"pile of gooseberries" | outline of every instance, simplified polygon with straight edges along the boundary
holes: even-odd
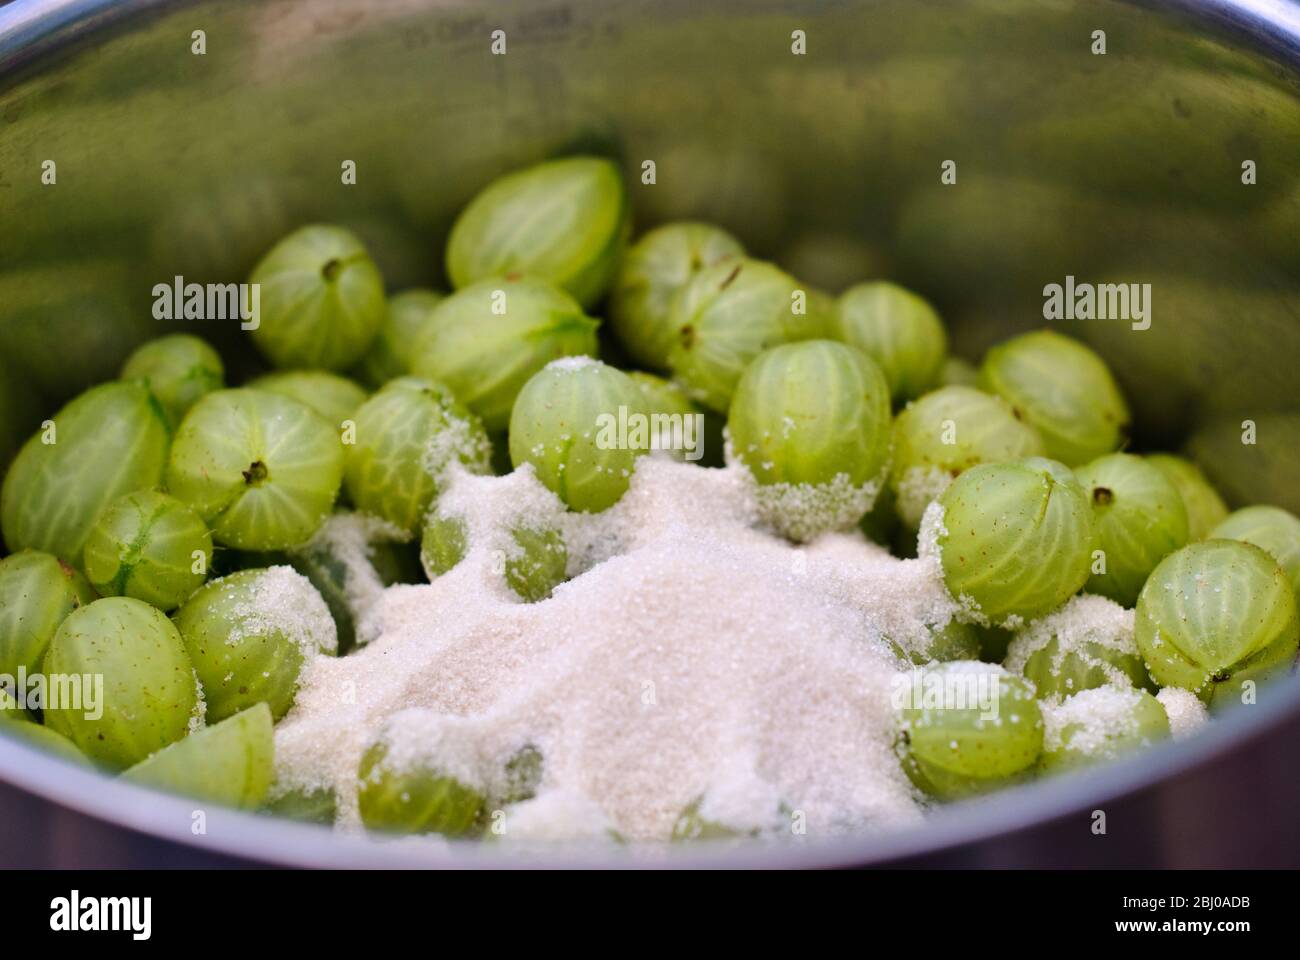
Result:
[[[273,726],[292,709],[304,665],[315,656],[345,656],[361,642],[348,562],[321,532],[343,517],[362,516],[384,533],[368,545],[367,574],[383,585],[437,578],[464,562],[476,533],[471,519],[439,507],[451,469],[487,475],[525,466],[571,511],[602,512],[620,501],[650,443],[602,444],[595,431],[602,414],[701,416],[710,426],[701,470],[728,463],[750,483],[763,527],[795,543],[846,530],[932,566],[959,611],[916,650],[873,636],[927,695],[897,705],[898,771],[929,801],[955,799],[1119,756],[1171,734],[1157,691],[1177,687],[1220,710],[1294,667],[1300,636],[1300,519],[1276,505],[1229,509],[1197,464],[1173,454],[1130,450],[1130,406],[1100,354],[1060,331],[1030,331],[993,346],[978,365],[952,354],[940,312],[918,293],[869,277],[835,297],[752,255],[723,228],[691,221],[657,226],[629,245],[632,218],[622,171],[608,159],[569,156],[512,173],[486,186],[455,220],[445,252],[449,292],[415,289],[390,295],[365,244],[339,225],[305,225],[274,244],[247,278],[261,289],[259,322],[250,335],[262,367],[230,386],[221,354],[194,334],[169,334],[137,348],[114,381],[89,388],[55,411],[6,467],[0,499],[0,674],[102,676],[105,708],[95,716],[66,704],[19,704],[14,688],[0,688],[0,730],[58,756],[164,790],[305,819],[332,820],[337,797],[274,782]],[[402,728],[374,732],[356,773],[360,819],[371,830],[484,837],[489,810],[532,801],[545,781],[545,744],[525,743],[502,769],[479,769],[399,748]],[[567,577],[567,544],[553,523],[521,521],[511,528],[501,589],[519,603],[543,603]],[[700,798],[681,812],[673,838],[756,837],[768,827],[713,821],[702,784]],[[440,744],[463,736],[458,725],[433,716],[404,718]],[[1087,630],[1076,629],[1085,604],[1106,614]]]

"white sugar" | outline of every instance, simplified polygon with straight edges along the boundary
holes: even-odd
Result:
[[[445,473],[454,466],[465,465],[477,473],[488,473],[492,451],[491,445],[480,425],[447,412],[444,424],[430,435],[423,452],[422,466],[429,475],[441,484]]]
[[[375,546],[381,543],[396,543],[409,540],[408,533],[382,518],[360,513],[336,513],[328,518],[308,543],[294,550],[295,554],[322,554],[341,566],[342,574],[341,586],[348,608],[360,623],[383,595],[385,586],[372,562]],[[367,642],[370,638],[359,630],[356,639],[358,643]]]
[[[1107,686],[1080,692],[1067,698],[1058,705],[1041,704],[1044,723],[1044,751],[1055,751],[1067,745],[1071,750],[1093,757],[1108,757],[1115,751],[1116,742],[1136,737],[1139,729],[1136,713],[1142,698],[1142,691]]]
[[[667,839],[682,810],[698,799],[722,821],[760,826],[797,813],[810,836],[875,829],[919,819],[920,808],[893,752],[892,679],[900,668],[884,638],[912,642],[948,622],[955,610],[933,557],[899,561],[852,530],[796,546],[763,530],[748,474],[739,468],[707,469],[666,458],[642,458],[623,500],[602,514],[567,514],[527,469],[497,479],[451,470],[438,512],[465,520],[468,542],[464,560],[430,584],[387,588],[366,620],[374,641],[343,658],[316,658],[305,668],[296,705],[276,730],[277,766],[282,782],[335,787],[343,829],[356,829],[356,775],[363,751],[379,735],[400,747],[399,757],[451,766],[490,791],[522,744],[534,744],[544,759],[539,798],[505,812],[528,835],[593,837],[610,827],[632,842]],[[571,578],[540,603],[522,603],[501,585],[499,557],[506,530],[523,520],[563,532]]]
[[[1111,684],[1120,687],[1132,687],[1132,679],[1112,663],[1088,649],[1092,645],[1136,658],[1139,654],[1134,633],[1134,612],[1104,597],[1083,594],[1074,597],[1056,611],[1031,623],[1016,633],[1008,647],[1005,665],[1014,673],[1023,673],[1027,662],[1033,654],[1043,649],[1055,638],[1056,643],[1051,666],[1053,671],[1060,671],[1066,655],[1072,655],[1089,667],[1099,669]]]
[[[897,484],[897,513],[910,526],[914,525],[923,515],[927,507],[941,496],[951,484],[954,478],[951,472],[935,466],[913,466],[904,471]]]
[[[534,798],[514,805],[501,813],[501,823],[490,827],[490,836],[512,844],[528,844],[583,841],[602,843],[614,843],[617,832],[600,807],[585,795],[561,788],[544,791]]]
[[[337,630],[326,604],[309,580],[286,564],[261,570],[251,580],[251,588],[231,612],[239,622],[227,642],[233,645],[247,637],[279,632],[297,645],[309,661],[318,652],[330,653],[337,649]]]
[[[1193,693],[1182,688],[1170,686],[1162,689],[1157,693],[1156,698],[1164,707],[1168,717],[1172,734],[1175,739],[1182,739],[1200,729],[1209,719],[1208,711],[1204,703]]]

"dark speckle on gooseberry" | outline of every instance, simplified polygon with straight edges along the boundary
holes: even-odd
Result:
[[[1102,506],[1106,506],[1113,502],[1114,497],[1113,493],[1109,488],[1103,487],[1098,487],[1093,490],[1093,500],[1096,505]]]
[[[342,268],[342,262],[336,258],[331,258],[324,263],[321,269],[322,275],[325,280],[331,282],[335,280]]]

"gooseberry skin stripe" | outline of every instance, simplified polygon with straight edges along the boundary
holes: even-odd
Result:
[[[1225,517],[1210,533],[1210,537],[1240,540],[1258,546],[1277,560],[1290,581],[1295,594],[1300,603],[1300,518],[1281,508],[1263,505],[1242,508]]]
[[[944,510],[946,532],[939,537],[940,557],[948,587],[954,597],[970,596],[982,615],[997,624],[1011,617],[1033,618],[1059,606],[1082,586],[1087,577],[1093,534],[1086,494],[1063,465],[1039,457],[999,464],[983,464],[963,473],[939,498]]]
[[[645,233],[629,250],[621,263],[608,303],[609,323],[620,342],[637,363],[653,370],[667,371],[673,342],[678,334],[671,322],[673,300],[684,285],[700,270],[727,259],[744,255],[743,246],[725,231],[707,224],[684,222],[664,225]]]
[[[1237,541],[1213,539],[1192,544],[1166,557],[1151,574],[1139,597],[1135,627],[1138,644],[1157,683],[1188,688],[1210,704],[1227,703],[1238,697],[1243,681],[1260,679],[1287,666],[1300,644],[1300,619],[1293,594],[1278,564],[1259,548]]]
[[[99,718],[91,718],[79,703],[45,710],[45,723],[67,737],[92,759],[117,770],[132,765],[186,735],[197,700],[191,664],[177,629],[162,612],[140,600],[111,596],[84,606],[64,620],[44,656],[43,669],[46,674],[70,676],[99,675],[103,677],[103,709]]]
[[[596,355],[598,320],[586,316],[575,299],[542,278],[527,276],[490,277],[460,289],[437,304],[412,351],[412,373],[445,385],[480,419],[490,434],[506,430],[517,397],[527,380],[550,362],[566,356]]]
[[[627,200],[619,170],[613,162],[603,158],[578,156],[552,161],[506,175],[492,182],[465,207],[451,228],[446,251],[447,273],[456,289],[463,288],[488,277],[509,272],[532,273],[568,290],[585,307],[598,302],[611,281],[628,231]]]
[[[910,400],[920,396],[936,384],[947,354],[947,335],[937,314],[929,303],[910,291],[886,281],[875,281],[857,285],[844,292],[837,301],[836,320],[833,326],[835,338],[862,350],[878,362],[890,386],[894,401]]]
[[[6,543],[11,550],[36,549],[51,553],[79,568],[86,537],[105,507],[123,493],[159,485],[167,458],[169,431],[163,416],[144,385],[137,382],[108,382],[81,393],[51,417],[56,442],[43,442],[44,429],[31,436],[10,464],[0,491],[0,518]]]
[[[1047,455],[1073,467],[1119,448],[1130,420],[1127,404],[1104,361],[1093,351],[1079,342],[1052,331],[1042,330],[1019,335],[990,349],[981,368],[981,385],[1002,396],[1038,430],[1045,441]]]
[[[305,542],[327,517],[342,481],[344,452],[335,429],[307,406],[288,397],[256,389],[242,388],[209,393],[193,407],[182,423],[174,440],[167,472],[167,484],[173,495],[190,504],[210,525],[216,543],[260,551],[282,549]],[[244,474],[259,463],[266,474],[260,481]]]
[[[0,673],[16,677],[21,667],[31,674],[38,672],[41,661],[59,626],[69,614],[97,599],[97,595],[83,574],[51,554],[33,550],[25,550],[0,559]]]
[[[319,368],[336,371],[347,369],[362,359],[383,322],[385,312],[383,278],[358,239],[342,227],[310,224],[291,233],[272,248],[255,267],[248,281],[259,286],[260,317],[250,333],[255,344],[276,366],[286,368]],[[331,263],[336,268],[332,274],[326,271]]]

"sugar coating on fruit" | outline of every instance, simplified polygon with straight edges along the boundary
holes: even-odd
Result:
[[[505,561],[520,559],[526,552],[512,533],[518,529],[564,531],[572,519],[586,515],[567,515],[562,501],[537,480],[532,463],[525,463],[504,477],[477,475],[456,466],[447,476],[448,486],[437,504],[436,514],[444,518],[461,520],[466,530],[466,554],[457,566],[474,572],[476,588],[492,592],[504,600],[519,601],[501,575]],[[367,622],[366,629],[377,628]]]
[[[293,552],[308,554],[320,552],[336,560],[342,567],[342,589],[348,608],[361,620],[382,596],[386,587],[372,563],[376,544],[405,542],[410,539],[409,534],[392,523],[376,516],[360,513],[335,513],[328,518],[305,545]],[[368,638],[360,634],[356,638],[358,643],[364,643]]]
[[[584,355],[574,355],[560,358],[546,363],[545,370],[569,373],[577,372],[589,367],[602,365],[600,361],[592,357]]]
[[[951,472],[936,466],[914,466],[905,470],[899,479],[897,487],[898,511],[902,516],[913,516],[922,515],[929,504],[937,500],[951,484],[954,478]]]
[[[1136,738],[1141,731],[1137,712],[1145,694],[1137,689],[1106,686],[1076,693],[1056,705],[1046,704],[1041,705],[1044,722],[1044,751],[1051,752],[1066,748],[1089,757],[1105,757],[1113,754],[1116,743]]]
[[[1030,657],[1056,639],[1057,643],[1051,662],[1052,671],[1059,671],[1068,655],[1077,656],[1087,667],[1100,669],[1112,684],[1122,687],[1132,686],[1132,680],[1112,663],[1096,656],[1089,649],[1089,645],[1094,644],[1124,655],[1139,656],[1134,634],[1135,613],[1104,597],[1086,594],[1073,597],[1053,613],[1033,621],[1017,633],[1008,648],[1005,664],[1014,673],[1023,673]]]
[[[1200,730],[1209,720],[1208,709],[1201,699],[1194,693],[1179,687],[1170,686],[1162,689],[1156,694],[1156,698],[1164,708],[1168,717],[1172,735],[1176,739],[1182,739]]]
[[[425,759],[451,769],[466,762],[458,751],[470,743],[482,782],[490,782],[524,744],[534,744],[543,757],[539,798],[559,789],[586,800],[632,842],[667,840],[683,810],[702,796],[730,821],[771,824],[775,800],[802,814],[810,837],[875,829],[918,820],[922,812],[893,752],[894,723],[890,692],[900,666],[882,637],[922,639],[956,612],[935,559],[899,560],[854,532],[831,534],[800,547],[764,530],[743,469],[706,469],[665,458],[642,458],[625,497],[601,514],[559,513],[551,497],[527,470],[496,479],[452,471],[442,509],[468,514],[466,559],[429,584],[391,586],[367,617],[377,639],[343,659],[314,658],[303,670],[294,707],[276,729],[276,755],[280,782],[336,789],[341,829],[359,829],[356,778],[362,754],[376,735],[409,724],[412,745],[431,716],[457,717],[466,736],[454,745],[431,737]],[[502,591],[486,545],[518,519],[520,510],[557,523],[569,553],[569,579],[543,601],[524,605]],[[556,836],[575,833],[557,824]]]
[[[337,629],[324,600],[308,579],[289,566],[281,565],[263,569],[240,593],[240,601],[230,611],[238,624],[226,640],[227,645],[236,646],[249,637],[279,633],[297,645],[309,662],[318,652],[331,653],[337,649]]]
[[[443,475],[451,465],[465,463],[487,470],[491,456],[491,444],[479,424],[457,416],[448,411],[444,423],[429,439],[423,451],[422,466],[432,479],[440,482]]]
[[[888,463],[877,477],[864,483],[855,483],[847,474],[839,473],[829,482],[815,484],[782,482],[765,484],[759,482],[736,454],[729,436],[725,435],[724,456],[729,467],[736,468],[749,489],[745,497],[752,501],[758,517],[783,536],[798,542],[805,542],[829,531],[845,530],[854,526],[872,509],[888,475]]]

